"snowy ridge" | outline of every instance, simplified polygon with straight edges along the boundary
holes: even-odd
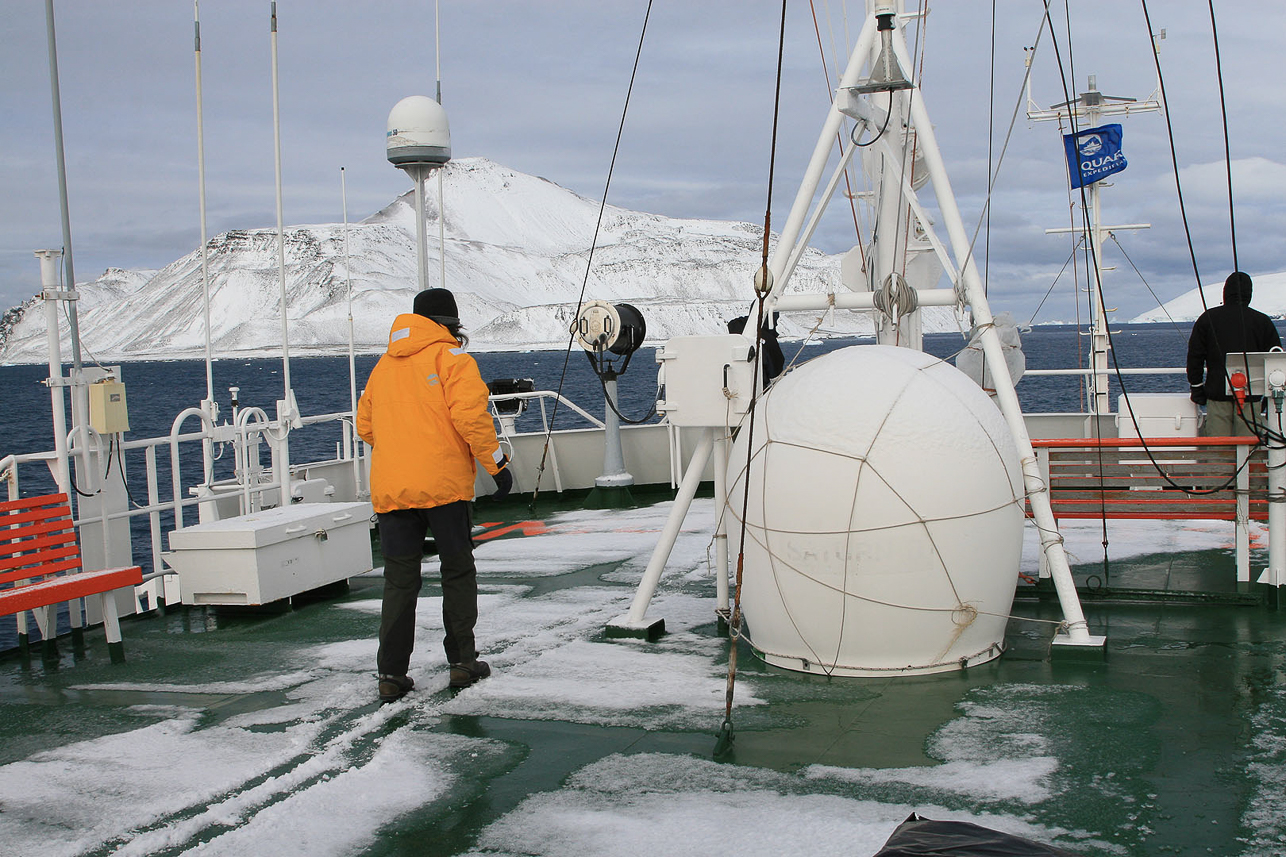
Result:
[[[446,283],[454,292],[474,350],[509,350],[563,346],[580,291],[600,205],[543,179],[523,174],[481,158],[453,160],[444,170]],[[607,206],[584,298],[633,303],[644,313],[650,342],[676,335],[720,332],[729,318],[745,314],[754,299],[749,287],[760,256],[760,227],[746,223],[676,219]],[[335,223],[286,229],[286,284],[291,352],[334,353],[348,347],[348,278],[351,271],[354,338],[359,352],[382,353],[393,317],[408,310],[417,289],[413,193],[409,191],[349,230],[350,265],[345,265],[343,226]],[[85,348],[101,360],[196,357],[204,354],[204,321],[200,251],[195,250],[158,271],[109,270],[92,282],[78,284],[80,331]],[[208,246],[212,338],[215,355],[277,354],[282,335],[276,229],[232,230],[211,238]],[[0,363],[42,362],[47,359],[44,313],[35,299],[0,316]],[[840,258],[809,250],[800,263],[789,291],[829,291],[838,287]],[[822,319],[822,334],[871,333],[869,317],[846,314]],[[435,192],[429,196],[431,283],[436,284],[441,259],[435,233],[439,209]],[[818,325],[820,313],[796,313],[782,321],[783,336],[798,336]],[[925,331],[954,331],[960,328],[951,309],[926,309]]]
[[[1130,323],[1174,322],[1193,322],[1206,308],[1222,305],[1224,280],[1217,282],[1203,285],[1200,292],[1195,288],[1157,308],[1130,319]],[[1251,306],[1273,317],[1286,316],[1286,272],[1251,274],[1253,283]],[[1202,303],[1202,292],[1205,298],[1205,307]]]

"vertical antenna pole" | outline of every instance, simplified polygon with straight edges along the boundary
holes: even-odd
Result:
[[[203,96],[199,0],[194,0],[194,44],[197,121],[198,176],[203,303],[205,330],[205,351],[207,392],[206,399],[212,401],[214,397],[212,370],[212,355],[209,277],[208,272],[206,189],[203,120]]]
[[[203,120],[203,95],[201,45],[199,14],[199,0],[194,0],[194,43],[197,134],[199,215],[200,225],[200,244],[205,345],[206,396],[200,406],[207,417],[207,425],[214,425],[217,412],[215,404],[212,365],[212,335],[208,265],[206,189]],[[213,443],[208,436],[202,440],[203,460],[203,476],[207,483],[213,480]]]
[[[274,457],[275,477],[280,486],[280,505],[285,506],[291,502],[291,478],[288,439],[290,427],[298,417],[295,405],[290,372],[288,321],[288,300],[285,267],[285,249],[282,186],[277,29],[276,1],[271,2],[271,28],[270,32],[276,209],[282,340],[283,379],[284,391],[283,400],[278,403],[278,419],[281,429],[281,436],[277,445],[279,452]]]
[[[281,314],[284,387],[285,397],[289,402],[291,391],[288,332],[288,301],[285,268],[280,125],[277,22],[276,4],[274,0],[271,4],[271,64],[276,207],[276,219],[278,239],[278,259]]]
[[[66,290],[75,291],[75,284],[68,196],[58,68],[53,0],[46,0],[46,15],[48,50],[52,97],[56,161],[60,200],[61,221],[63,240],[63,261],[66,273]],[[68,300],[68,309],[73,366],[78,375],[82,365],[76,301]],[[77,398],[73,391],[73,401]]]
[[[350,390],[350,405],[353,415],[353,423],[351,437],[346,434],[346,442],[350,447],[349,453],[352,459],[354,468],[354,486],[356,495],[361,496],[361,488],[360,441],[356,433],[356,417],[358,400],[355,361],[355,341],[353,307],[353,291],[351,273],[351,260],[349,248],[349,232],[346,197],[346,183],[345,168],[340,166],[343,219],[344,257],[348,297],[348,319]]]
[[[443,169],[438,169],[437,174],[439,213],[440,286],[446,289],[445,266],[445,210]],[[440,104],[442,103],[441,67],[440,19],[440,0],[435,0],[435,48],[436,82],[435,100]]]

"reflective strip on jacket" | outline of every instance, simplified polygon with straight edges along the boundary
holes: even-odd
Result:
[[[461,500],[474,500],[475,460],[482,461],[487,472],[494,475],[503,459],[488,405],[488,390],[476,364],[444,326],[415,314],[398,315],[391,330],[388,349],[372,372],[358,405],[357,424],[358,434],[372,446],[371,497],[376,512],[434,507]]]

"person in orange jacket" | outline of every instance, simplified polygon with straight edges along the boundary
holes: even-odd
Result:
[[[414,298],[413,313],[399,315],[392,325],[388,348],[373,370],[357,407],[357,431],[372,446],[371,499],[377,515],[384,566],[384,587],[377,659],[379,696],[382,702],[395,701],[415,684],[407,674],[413,649],[416,602],[422,585],[421,568],[425,531],[433,533],[440,559],[443,597],[444,647],[450,667],[450,686],[461,689],[491,674],[487,662],[479,660],[473,631],[477,618],[477,583],[471,536],[476,462],[480,461],[497,482],[496,498],[506,496],[513,484],[507,457],[502,453],[488,407],[488,389],[473,358],[467,354],[455,300],[451,292],[441,288],[422,291]]]

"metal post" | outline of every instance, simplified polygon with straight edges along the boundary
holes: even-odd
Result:
[[[714,460],[714,487],[717,519],[715,534],[716,556],[715,562],[717,609],[721,615],[725,615],[729,609],[729,554],[727,524],[727,469],[729,450],[728,436],[724,435],[717,439],[713,450]]]
[[[814,195],[819,184],[837,134],[845,118],[837,102],[831,107],[787,219],[769,264],[774,284],[769,300],[780,297],[786,281],[783,275],[798,239]],[[863,63],[875,39],[876,23],[874,15],[868,15],[839,84],[840,88],[854,86],[861,77]]]
[[[1059,532],[1050,507],[1046,481],[1042,479],[1034,450],[1028,435],[1012,380],[1006,371],[996,371],[994,375],[996,399],[1018,448],[1027,494],[1067,626],[1067,637],[1060,636],[1056,641],[1081,646],[1101,646],[1104,638],[1089,634]],[[911,101],[911,115],[954,253],[961,262],[961,276],[976,326],[982,329],[981,341],[986,359],[994,366],[1005,367],[1004,353],[975,264],[922,94]],[[900,30],[895,30],[895,42],[900,62],[907,62]]]
[[[419,291],[428,290],[427,253],[427,227],[425,207],[425,184],[430,168],[422,165],[414,165],[407,168],[414,181],[415,191],[414,197],[415,203],[415,214],[417,233],[417,267],[419,286]]]
[[[1268,514],[1269,536],[1269,565],[1258,581],[1274,587],[1286,586],[1286,445],[1272,440],[1268,445]],[[1281,432],[1281,419],[1279,415],[1277,431]]]
[[[271,5],[271,28],[270,32],[276,206],[283,373],[284,398],[277,403],[277,415],[281,436],[277,444],[279,455],[274,455],[274,476],[280,487],[280,505],[285,506],[291,503],[291,478],[288,432],[299,416],[291,382],[288,323],[288,299],[285,266],[284,214],[283,210],[279,92],[277,23],[276,4],[275,0]]]
[[[628,614],[611,621],[608,626],[608,636],[651,636],[664,627],[662,620],[649,624],[644,617],[695,494],[713,448],[713,429],[702,429],[701,438],[682,480],[673,507],[651,556]]]
[[[62,363],[57,304],[60,296],[57,265],[61,252],[57,250],[39,250],[34,253],[40,259],[42,292],[46,315],[49,376],[47,382],[50,390],[56,461],[55,478],[60,492],[68,495],[69,501],[72,495],[68,455],[68,433],[66,421],[65,379],[62,373]]]
[[[617,385],[616,374],[610,371],[604,371],[603,380],[605,395],[605,413],[604,428],[605,446],[603,472],[595,481],[596,487],[604,488],[615,487],[626,487],[634,484],[634,478],[626,469],[621,440],[620,420],[617,411]]]
[[[46,0],[46,21],[54,126],[56,161],[60,200],[63,242],[63,253],[68,289],[74,291],[75,283],[67,186],[56,41],[53,0]],[[73,368],[77,375],[82,365],[78,325],[77,309],[74,302],[69,304],[68,311]]]

